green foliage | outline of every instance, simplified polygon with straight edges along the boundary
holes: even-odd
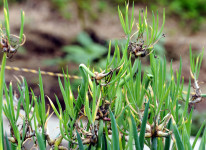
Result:
[[[99,44],[94,43],[87,33],[83,32],[82,32],[77,36],[77,40],[76,41],[81,45],[74,45],[62,47],[64,48],[62,50],[67,53],[66,57],[65,58],[66,61],[72,61],[78,63],[76,64],[82,63],[87,64],[88,60],[90,60],[92,62],[97,59],[103,58],[102,57],[105,53],[106,55],[107,49],[105,47]]]
[[[191,31],[195,31],[199,30],[200,27],[203,22],[204,18],[206,14],[206,6],[204,5],[205,1],[203,0],[189,0],[191,1],[183,0],[164,1],[160,0],[162,1],[153,1],[155,2],[151,3],[151,7],[152,9],[157,8],[157,6],[161,5],[165,7],[167,7],[167,13],[171,15],[172,16],[176,16],[174,17],[179,18],[180,22],[183,26],[188,26],[193,30]]]
[[[131,117],[132,123],[133,133],[135,144],[135,148],[137,149],[141,149],[140,146],[140,144],[138,134],[136,126],[137,128],[137,126],[133,117],[132,118],[132,114]]]
[[[3,55],[2,64],[0,65],[2,65],[1,69],[0,78],[0,139],[3,139],[4,139],[3,128],[3,118],[2,120],[3,116],[2,118],[3,106],[3,89],[5,82],[4,84],[5,72],[6,58],[6,54]],[[9,25],[7,24],[9,19],[8,17],[8,5],[7,1],[4,1],[4,12],[5,20],[7,21],[5,26],[6,28],[7,34],[9,31]],[[0,149],[3,149],[3,141],[1,140],[0,143]],[[7,7],[5,7],[6,5]]]
[[[179,16],[184,20],[187,21],[194,20],[191,23],[194,29],[198,29],[199,26],[204,16],[205,14],[206,16],[206,8],[204,4],[204,0],[193,0],[189,1],[185,0],[181,0],[181,1],[176,0],[172,2],[170,6],[170,10],[175,14]]]
[[[72,1],[70,0],[53,0],[51,1],[53,5],[53,7],[57,8],[60,14],[67,19],[70,19],[71,17],[71,13],[68,12],[67,7],[68,7],[70,2]]]
[[[43,62],[46,64],[49,65],[63,64],[69,62],[74,62],[78,64],[82,63],[87,65],[88,61],[94,65],[99,66],[100,63],[93,63],[94,61],[100,59],[100,61],[107,52],[107,49],[103,46],[94,42],[89,35],[85,32],[81,32],[77,37],[75,41],[79,45],[72,45],[64,46],[62,49],[62,51],[66,53],[66,55],[63,59],[55,58],[51,60],[47,60]],[[104,65],[106,64],[104,63],[103,63]]]
[[[204,126],[205,122],[206,113],[202,113],[194,112],[192,118],[192,123],[193,123],[191,127],[191,135],[195,136],[200,130],[203,124]],[[198,134],[202,135],[203,131],[202,131]]]
[[[79,147],[80,150],[84,150],[83,144],[80,136],[77,130],[76,129],[77,136]]]
[[[96,11],[93,9],[91,9],[91,5],[94,3],[90,0],[78,0],[74,1],[70,0],[52,0],[53,7],[57,8],[60,14],[67,19],[70,19],[72,13],[70,12],[68,12],[68,8],[75,5],[77,9],[78,18],[82,23],[83,28],[85,24],[85,20],[89,18],[90,19],[94,20],[98,18],[98,14],[97,16],[98,11],[103,11],[105,9],[106,5],[105,1],[101,0],[100,1],[96,1],[95,4],[98,5],[98,10]],[[85,17],[85,15],[86,13],[88,18]],[[74,10],[73,8],[72,10]]]
[[[195,104],[201,102],[203,95],[197,82],[201,64],[203,57],[203,52],[195,58],[190,49],[191,76],[194,81],[195,94],[190,98],[190,89],[191,81],[189,81],[188,93],[183,95],[183,89],[184,81],[181,74],[182,64],[180,59],[179,71],[173,71],[171,62],[169,79],[167,79],[168,68],[165,59],[156,59],[154,54],[155,46],[161,37],[165,21],[165,14],[163,9],[163,20],[161,28],[159,29],[159,19],[158,12],[153,14],[151,26],[147,20],[147,10],[139,12],[139,18],[137,26],[137,32],[132,34],[133,23],[135,25],[134,14],[134,6],[133,4],[131,16],[129,14],[129,5],[126,4],[124,13],[118,8],[120,22],[127,37],[127,43],[120,48],[116,42],[114,46],[114,52],[111,56],[111,41],[110,44],[105,66],[103,72],[100,68],[96,71],[83,64],[79,64],[79,69],[82,79],[81,84],[78,89],[77,96],[75,99],[71,85],[68,72],[64,73],[64,78],[58,80],[65,105],[64,111],[56,95],[56,100],[57,106],[54,105],[54,101],[47,97],[51,106],[59,121],[59,133],[54,140],[50,136],[47,129],[48,121],[52,114],[49,115],[50,105],[46,111],[46,105],[43,84],[41,75],[39,70],[39,82],[40,96],[36,96],[32,90],[28,86],[25,80],[19,81],[19,88],[20,98],[14,97],[12,84],[7,88],[4,79],[4,72],[6,60],[6,55],[4,54],[0,79],[0,113],[4,112],[9,121],[11,130],[10,137],[5,138],[7,142],[6,147],[10,150],[8,141],[14,145],[16,149],[22,149],[26,140],[30,138],[37,143],[40,149],[46,149],[47,146],[57,149],[66,149],[61,144],[64,138],[68,143],[68,149],[121,149],[143,149],[146,145],[152,149],[169,149],[171,143],[173,149],[193,149],[200,134],[204,130],[199,148],[205,150],[206,133],[204,121],[192,145],[190,142],[193,108]],[[77,38],[81,46],[70,47],[64,48],[68,53],[77,59],[81,56],[88,57],[91,59],[98,58],[103,55],[106,50],[95,44],[83,33]],[[141,62],[145,57],[149,57],[150,63],[146,72],[142,73],[142,67]],[[9,24],[8,5],[5,4],[5,12],[7,33],[9,33]],[[22,116],[19,109],[22,104],[25,115]],[[23,122],[20,128],[17,122],[20,118]],[[131,37],[137,35],[136,41],[131,41]],[[0,141],[0,148],[4,149],[3,141]],[[5,96],[5,103],[3,106],[3,93]],[[3,140],[3,129],[0,135]],[[21,28],[20,37],[24,33]],[[98,50],[98,55],[92,53]],[[175,138],[170,138],[173,133]],[[2,119],[0,126],[2,130]],[[83,46],[88,52],[82,49]],[[17,98],[17,104],[14,103]],[[128,51],[130,52],[128,57]]]
[[[193,57],[191,47],[190,45],[190,61],[191,71],[194,77],[192,78],[198,79],[201,65],[203,57],[204,49],[203,47],[202,53],[199,54],[195,60],[195,57]]]
[[[6,54],[4,54],[2,61],[2,65],[0,77],[0,118],[1,116],[0,123],[0,130],[4,129],[3,128],[3,125],[2,127],[3,123],[2,115],[3,109],[3,93],[4,79],[5,70],[6,60]],[[0,139],[3,139],[4,134],[2,133],[4,132],[0,132]],[[3,149],[3,144],[1,140],[0,143],[0,149]]]
[[[110,116],[111,120],[112,132],[113,130],[112,135],[112,143],[113,149],[119,150],[120,149],[119,146],[119,135],[116,122],[115,119],[115,118],[112,112],[110,110]]]
[[[146,105],[144,114],[141,126],[140,135],[139,142],[140,140],[140,145],[142,150],[144,149],[144,140],[146,128],[146,125],[148,117],[149,102],[149,100],[147,104],[148,105]]]

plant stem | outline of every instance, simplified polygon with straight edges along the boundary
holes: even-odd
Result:
[[[157,137],[152,137],[151,141],[152,139],[152,150],[157,150]]]
[[[84,69],[85,72],[86,70],[86,74],[87,73],[93,77],[95,77],[95,74],[88,69],[84,64],[80,64],[79,67],[79,68]]]
[[[3,56],[2,63],[0,77],[0,119],[1,117],[0,122],[0,140],[1,138],[0,145],[0,150],[4,149],[3,148],[3,140],[1,139],[4,139],[3,135],[4,135],[2,131],[3,119],[2,115],[3,107],[3,88],[4,80],[5,72],[6,58],[6,54],[5,52]]]
[[[138,59],[135,59],[135,61],[133,65],[132,71],[125,77],[125,80],[123,79],[121,79],[119,86],[122,87],[125,83],[125,81],[127,81],[130,79],[131,75],[132,72],[132,76],[134,76],[134,75],[136,71],[138,66],[138,61],[139,63]]]
[[[201,97],[206,97],[206,94],[201,94]]]

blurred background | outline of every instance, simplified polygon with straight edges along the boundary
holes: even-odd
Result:
[[[125,4],[125,0],[8,0],[9,4],[10,18],[11,33],[19,35],[20,26],[20,10],[22,9],[25,13],[25,23],[24,32],[26,36],[26,42],[23,47],[20,47],[14,57],[7,61],[8,66],[23,68],[28,68],[38,70],[39,68],[44,71],[61,72],[67,68],[70,75],[79,75],[78,66],[81,63],[89,64],[93,67],[98,69],[104,67],[109,41],[112,40],[112,44],[116,40],[124,43],[125,37],[118,16],[117,8],[124,9]],[[161,26],[161,18],[164,7],[166,11],[166,22],[164,30],[166,37],[155,46],[156,53],[160,59],[166,56],[168,62],[173,61],[173,68],[178,70],[180,57],[182,57],[183,65],[182,71],[186,86],[190,78],[189,67],[189,44],[197,55],[206,44],[206,0],[151,0],[134,0],[135,10],[135,19],[138,20],[139,10],[147,8],[149,17],[147,21],[151,22],[151,15],[152,9],[155,13],[158,9]],[[38,84],[38,75],[29,73],[6,70],[6,82],[15,81],[14,75],[17,76],[21,75],[25,77],[29,85],[34,91],[37,96],[39,91]],[[43,76],[45,94],[55,101],[54,93],[62,100],[62,96],[59,87],[57,77]],[[206,62],[204,57],[202,67],[200,74],[199,81],[206,82]],[[71,80],[73,89],[76,90],[80,82],[79,80]],[[201,84],[202,91],[206,93],[206,83]],[[201,117],[197,114],[197,125],[202,121]],[[1,9],[0,17],[3,21],[3,9]],[[206,105],[201,104],[200,110],[204,110]],[[143,57],[145,64],[149,63],[147,59]],[[0,4],[2,8],[2,0]],[[134,25],[134,33],[136,29]],[[195,128],[198,129],[196,125]]]

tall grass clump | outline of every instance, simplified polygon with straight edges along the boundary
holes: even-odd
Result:
[[[172,68],[172,62],[168,68],[166,58],[160,59],[155,54],[155,45],[160,39],[165,37],[163,30],[165,22],[165,10],[163,9],[162,23],[159,22],[159,13],[152,12],[152,18],[149,23],[146,9],[139,11],[139,18],[135,22],[134,15],[134,3],[130,13],[128,4],[126,4],[124,13],[118,8],[119,19],[127,39],[126,44],[119,45],[117,41],[114,46],[114,51],[112,56],[112,47],[110,41],[105,67],[96,70],[84,64],[79,64],[79,70],[81,74],[81,84],[78,89],[78,96],[75,97],[72,90],[68,72],[64,73],[63,79],[58,79],[59,85],[65,105],[64,111],[57,96],[56,99],[57,106],[54,105],[54,101],[47,97],[50,104],[46,110],[46,102],[41,74],[39,70],[39,80],[40,96],[36,96],[33,91],[29,88],[25,79],[18,80],[18,84],[20,96],[18,99],[13,93],[12,83],[7,87],[4,81],[4,69],[6,61],[6,57],[9,51],[5,51],[2,63],[1,76],[0,81],[1,99],[0,116],[3,111],[10,124],[10,134],[5,136],[1,120],[1,134],[0,149],[25,149],[25,143],[29,140],[33,140],[33,147],[43,150],[49,147],[53,149],[111,149],[115,150],[130,149],[143,150],[146,146],[153,150],[160,149],[194,149],[202,131],[203,133],[199,149],[205,149],[206,138],[205,121],[196,136],[194,142],[190,143],[192,119],[192,115],[196,105],[204,100],[205,94],[201,94],[201,89],[198,83],[199,74],[203,57],[203,51],[195,58],[190,47],[190,57],[191,79],[188,86],[187,92],[184,91],[184,79],[182,76],[182,63],[180,59],[179,70],[175,71]],[[59,133],[53,139],[48,132],[48,121],[54,113],[50,114],[50,105],[59,121]],[[5,16],[6,37],[10,38],[8,12],[8,6],[5,2]],[[150,62],[147,71],[143,71],[142,59],[149,57]],[[23,33],[23,27],[21,28],[20,40]],[[191,93],[191,85],[193,85],[194,93]],[[3,145],[4,135],[5,137],[6,145]],[[5,98],[5,103],[3,106],[3,94]],[[62,146],[63,142],[66,142],[66,146]],[[19,110],[23,109],[23,115]],[[20,119],[21,123],[17,123]]]

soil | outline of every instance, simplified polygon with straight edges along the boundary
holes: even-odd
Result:
[[[45,65],[43,62],[48,59],[63,58],[65,54],[61,50],[62,47],[73,43],[73,39],[84,29],[88,29],[94,33],[97,39],[102,39],[105,41],[113,39],[120,39],[124,37],[124,34],[117,14],[117,9],[114,11],[110,10],[109,8],[102,13],[98,13],[98,17],[96,20],[86,19],[84,28],[81,21],[78,18],[77,7],[74,2],[68,6],[68,10],[71,14],[71,19],[65,19],[50,2],[49,0],[27,0],[20,4],[18,3],[9,5],[10,15],[10,20],[11,32],[18,35],[20,24],[20,9],[24,10],[25,14],[25,25],[24,32],[27,38],[24,49],[19,50],[11,60],[7,61],[7,65],[23,68],[28,68],[38,70],[39,68],[44,71],[61,72],[61,66],[56,65],[52,66]],[[173,68],[178,70],[180,56],[182,57],[183,67],[182,73],[185,78],[186,84],[188,81],[190,76],[189,71],[189,45],[191,44],[193,50],[200,52],[202,48],[206,45],[205,41],[206,33],[206,28],[202,27],[200,28],[202,29],[194,34],[188,33],[189,29],[186,27],[180,27],[178,21],[174,18],[166,17],[166,21],[164,33],[166,34],[164,45],[166,50],[166,56],[168,60],[173,59]],[[6,81],[7,83],[11,81],[16,82],[14,75],[17,76],[21,75],[25,77],[29,85],[34,91],[38,95],[39,90],[38,85],[38,75],[29,73],[12,71],[13,70],[6,70]],[[54,99],[54,93],[62,100],[57,78],[48,76],[43,76],[45,95],[48,95],[52,99]],[[204,76],[206,69],[206,62],[203,58],[203,63],[200,75],[199,81],[206,82],[206,76]],[[71,62],[67,62],[70,74],[73,69],[78,69],[78,65]],[[136,19],[140,7],[135,6],[136,13]],[[201,85],[203,92],[206,92],[205,84]],[[0,16],[3,20],[3,13],[1,10]]]

